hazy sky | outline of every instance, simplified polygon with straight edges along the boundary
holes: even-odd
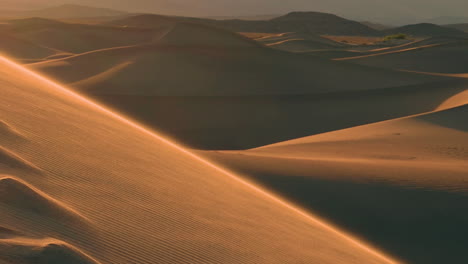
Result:
[[[333,13],[356,19],[383,20],[393,20],[398,21],[402,19],[416,21],[433,17],[446,16],[468,16],[468,0],[97,0],[0,0],[0,7],[19,5],[33,7],[44,5],[53,5],[67,3],[81,4],[113,8],[131,11],[150,12],[183,15],[204,16],[253,15],[272,14],[280,14],[295,10],[321,11]]]

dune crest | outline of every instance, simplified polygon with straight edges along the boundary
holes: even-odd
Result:
[[[5,122],[15,126],[19,124],[32,143],[28,147],[12,146],[12,150],[31,160],[46,172],[46,177],[28,177],[25,185],[21,174],[17,180],[10,178],[3,180],[4,199],[10,200],[26,210],[34,210],[32,201],[49,210],[39,213],[51,215],[50,221],[43,217],[34,225],[26,227],[24,231],[38,233],[45,237],[55,237],[78,248],[102,263],[259,263],[312,262],[328,264],[344,263],[397,263],[384,254],[338,229],[231,173],[193,154],[182,147],[109,110],[71,91],[5,59],[0,59],[0,88],[2,95],[0,113]],[[49,197],[60,197],[60,203],[69,205],[89,219],[96,237],[82,236],[83,228],[79,225],[68,225],[68,229],[50,229],[53,218],[61,216],[65,209]],[[28,220],[15,215],[2,220],[2,225],[16,228],[18,221]],[[5,106],[14,103],[20,112]],[[60,218],[65,225],[74,220]],[[3,205],[0,213],[5,214]]]
[[[206,151],[201,153],[236,171],[242,172],[263,184],[332,220],[336,223],[345,226],[401,258],[408,263],[459,263],[468,261],[465,236],[467,229],[463,223],[467,221],[468,187],[466,179],[468,172],[468,104],[466,91],[455,95],[456,99],[445,104],[445,109],[430,112],[301,138],[243,151]],[[381,231],[384,225],[386,232]]]

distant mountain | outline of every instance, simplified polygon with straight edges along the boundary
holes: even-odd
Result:
[[[360,23],[369,27],[376,30],[385,30],[391,28],[391,26],[385,25],[378,23],[367,21],[361,21]]]
[[[270,20],[272,27],[272,31],[277,30],[281,32],[287,32],[291,31],[298,32],[306,32],[320,34],[349,35],[373,35],[377,34],[376,30],[369,27],[358,22],[346,19],[332,14],[316,12],[293,12],[286,15]]]
[[[306,33],[318,35],[324,34],[335,35],[379,35],[378,31],[358,22],[342,18],[338,16],[331,14],[315,12],[293,12],[283,16],[268,20],[223,20],[205,19],[182,17],[172,17],[157,15],[142,15],[134,16],[110,22],[111,25],[134,27],[145,27],[150,28],[159,27],[163,21],[174,20],[195,22],[219,27],[238,32],[252,32],[275,33],[291,32],[302,33]]]
[[[468,37],[468,33],[466,33],[457,29],[446,27],[428,23],[422,23],[418,24],[408,25],[404,26],[385,30],[382,32],[388,35],[391,34],[395,34],[402,33],[413,36],[428,37],[442,37],[440,36],[449,37]]]
[[[81,18],[102,17],[106,17],[121,16],[129,13],[121,11],[105,8],[101,8],[79,5],[70,4],[66,4],[42,9],[27,11],[14,12],[9,15],[12,17],[37,17],[57,19],[70,18]]]
[[[219,20],[236,20],[234,19],[243,20],[268,20],[282,16],[284,14],[279,14],[273,15],[250,15],[244,16],[209,16],[204,18]]]

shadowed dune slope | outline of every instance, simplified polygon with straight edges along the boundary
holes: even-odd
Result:
[[[456,94],[466,90],[468,86],[465,80],[461,79],[456,81],[386,89],[355,92],[345,92],[317,95],[294,95],[272,96],[265,95],[251,96],[156,96],[134,95],[97,95],[96,98],[126,112],[130,115],[194,148],[205,149],[245,149],[316,134],[427,112],[437,109],[442,102]]]
[[[426,72],[458,74],[463,73],[468,73],[468,39],[450,38],[433,38],[421,42],[415,47],[410,47],[392,52],[352,58],[344,58],[349,62],[376,67]],[[419,47],[426,47],[424,48],[417,48]]]
[[[21,131],[29,139],[25,144],[2,139],[2,146],[11,150],[44,170],[45,175],[41,177],[18,168],[6,182],[2,189],[2,197],[8,199],[22,194],[28,196],[39,193],[61,203],[59,208],[68,208],[87,219],[86,224],[72,222],[61,216],[60,210],[48,199],[53,214],[42,212],[43,206],[39,206],[29,199],[23,199],[19,206],[15,203],[0,204],[0,226],[27,235],[0,240],[0,255],[16,257],[28,263],[88,263],[319,263],[392,263],[392,261],[373,250],[262,190],[219,168],[139,126],[75,94],[1,58],[0,67],[2,101],[0,113],[4,122]],[[25,241],[24,237],[52,239],[60,242]],[[35,216],[28,213],[33,206],[38,207]],[[37,257],[42,261],[27,261],[31,257]]]
[[[120,16],[129,15],[127,12],[120,11],[104,8],[88,7],[88,6],[69,4],[63,4],[65,5],[52,6],[52,7],[36,10],[26,11],[14,13],[13,15],[19,17],[38,17],[60,19],[65,18],[69,19],[80,18],[111,17],[116,17]]]
[[[195,148],[212,149],[245,149],[305,136],[434,110],[442,101],[465,88],[464,80],[454,80],[444,77],[415,74],[375,68],[278,51],[260,46],[243,37],[208,27],[184,23],[167,32],[156,44],[101,50],[67,58],[28,65],[33,69],[37,70],[72,86],[113,106]],[[196,39],[197,32],[202,32],[204,37]]]
[[[465,81],[436,76],[432,76],[381,69],[279,51],[263,47],[246,38],[226,31],[188,23],[180,23],[171,28],[154,44],[108,49],[86,53],[81,55],[28,65],[32,68],[74,87],[115,107],[195,148],[210,149],[245,149],[310,135],[431,111],[443,101],[454,94],[466,89]]]
[[[347,129],[289,141],[246,151],[216,152],[203,152],[209,157],[235,170],[252,176],[252,178],[340,225],[344,226],[409,263],[463,263],[468,261],[465,249],[468,245],[468,240],[465,235],[468,230],[464,224],[467,220],[468,185],[466,179],[468,172],[468,126],[466,122],[468,115],[466,92],[455,96],[454,100],[448,99],[445,109],[427,114],[404,118]],[[385,231],[380,230],[380,226],[386,226]]]
[[[19,263],[26,264],[47,264],[56,263],[79,264],[97,264],[101,263],[88,256],[77,249],[63,242],[50,239],[31,239],[20,237],[13,239],[0,239],[0,263],[13,264]]]
[[[278,49],[287,51],[296,52],[307,52],[313,50],[332,49],[349,47],[349,45],[337,42],[318,36],[308,34],[294,33],[282,33],[257,39],[255,40],[267,46]]]
[[[57,79],[96,94],[168,95],[200,96],[205,95],[246,95],[311,94],[341,91],[375,89],[418,84],[442,79],[439,78],[360,66],[348,63],[329,61],[325,59],[303,56],[261,47],[245,37],[195,24],[183,24],[176,26],[155,43],[146,45],[108,49],[91,52],[67,58],[34,64],[31,67]]]
[[[147,29],[125,28],[110,27],[94,25],[76,24],[66,23],[58,21],[40,18],[27,18],[8,21],[7,24],[2,25],[3,30],[16,37],[43,47],[70,53],[80,53],[100,49],[113,47],[133,45],[150,42],[160,36],[160,29]]]
[[[54,55],[58,53],[58,51],[53,49],[41,46],[29,41],[24,40],[6,32],[0,31],[0,52],[19,59],[39,59]]]
[[[436,37],[440,36],[445,37],[468,37],[468,33],[466,33],[457,29],[448,27],[441,26],[429,23],[422,23],[418,24],[408,25],[404,26],[390,29],[388,29],[381,32],[388,35],[391,34],[396,34],[401,33],[413,36],[432,37]]]

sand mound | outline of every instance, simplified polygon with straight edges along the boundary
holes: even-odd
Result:
[[[173,44],[168,46],[159,44],[101,50],[59,60],[34,64],[30,66],[65,83],[77,83],[81,85],[76,87],[92,91],[97,94],[181,95],[185,96],[244,95],[307,94],[328,93],[347,90],[363,90],[385,88],[429,82],[439,78],[372,68],[272,50],[267,48],[235,49],[225,46],[219,49],[201,49],[195,43],[216,43],[207,38],[193,42],[187,41],[185,34],[177,34],[177,30],[173,34],[169,33],[159,41]],[[93,78],[119,65],[129,61],[133,63],[127,67],[104,78]],[[215,31],[210,31],[208,35],[223,42],[236,43]],[[239,36],[234,36],[240,38],[239,43],[252,43]],[[81,82],[92,77],[92,82]]]
[[[345,58],[347,61],[363,65],[385,68],[408,70],[413,71],[456,74],[461,73],[468,73],[467,63],[468,59],[468,40],[464,39],[448,39],[438,38],[432,39],[418,43],[418,46],[377,54],[352,58]]]
[[[406,157],[411,160],[429,160],[434,161],[455,158],[468,159],[468,146],[467,137],[468,125],[464,121],[468,115],[468,107],[466,104],[458,107],[423,115],[352,128],[276,144],[258,150],[261,151],[293,154],[297,150],[299,155],[301,149],[308,151],[313,148],[315,153],[320,152],[322,157],[333,157],[356,158],[380,159]],[[419,135],[424,135],[423,139],[418,139]]]
[[[343,225],[410,263],[462,263],[468,260],[464,249],[468,244],[464,233],[468,230],[463,224],[467,219],[468,186],[466,182],[468,153],[468,128],[465,121],[468,116],[468,108],[466,102],[453,108],[427,114],[372,124],[289,141],[247,151],[209,152],[204,153],[218,162],[253,177],[257,181],[294,200],[338,224]],[[386,231],[382,232],[383,225]]]
[[[146,29],[122,28],[94,25],[74,24],[61,22],[53,20],[38,18],[29,18],[9,21],[9,23],[3,26],[4,30],[16,37],[43,47],[59,51],[63,53],[80,53],[100,49],[113,47],[133,45],[151,42],[161,34],[160,30],[156,29],[144,30]]]
[[[15,263],[34,264],[61,264],[65,263],[70,264],[96,264],[100,263],[85,254],[78,249],[61,241],[46,239],[38,240],[22,238],[16,238],[14,239],[0,239],[0,260],[13,264]]]
[[[348,45],[332,41],[328,39],[317,36],[305,34],[291,33],[283,33],[285,34],[274,35],[269,37],[265,37],[257,40],[259,42],[273,48],[294,52],[309,52],[315,50],[342,48],[347,47]]]
[[[281,263],[289,262],[348,263],[393,263],[381,254],[263,190],[181,148],[175,144],[112,112],[65,89],[2,59],[0,68],[2,100],[0,114],[5,121],[13,126],[21,125],[22,131],[27,131],[29,140],[34,143],[27,146],[13,146],[16,153],[32,160],[47,173],[47,181],[42,177],[29,177],[26,194],[35,195],[30,190],[40,190],[52,197],[60,197],[60,202],[71,206],[89,219],[95,233],[93,238],[79,236],[83,228],[78,225],[70,225],[68,231],[58,228],[52,231],[44,226],[48,220],[35,221],[33,226],[20,231],[39,233],[43,237],[55,237],[78,248],[101,263]],[[16,228],[23,222],[34,220],[32,216],[11,215],[0,219],[0,225]],[[27,207],[34,199],[22,200],[21,206]],[[7,185],[18,186],[18,181],[7,180]],[[6,106],[15,102],[16,108],[12,109]],[[25,188],[22,183],[16,188]],[[0,213],[5,214],[3,206]]]
[[[81,216],[61,203],[50,197],[46,194],[38,190],[24,182],[18,179],[10,177],[0,178],[0,203],[15,210],[45,217],[51,218],[58,222],[68,222],[66,223],[80,222],[84,221],[84,217]]]
[[[358,66],[351,63],[330,61],[325,59],[288,53],[265,48],[202,48],[192,45],[152,45],[108,49],[44,63],[33,64],[29,66],[73,86],[158,129],[177,138],[192,147],[208,149],[238,149],[255,147],[299,137],[431,111],[449,97],[465,89],[464,80],[451,80],[441,77],[415,74]],[[368,109],[374,109],[370,114]]]
[[[31,68],[44,72],[89,94],[178,139],[195,148],[222,149],[250,148],[290,139],[434,110],[442,102],[466,87],[461,80],[445,82],[446,78],[397,72],[358,66],[350,63],[329,61],[324,59],[287,53],[264,48],[219,50],[155,45],[148,45],[99,51],[45,63],[31,64]]]
[[[57,51],[49,48],[38,45],[29,41],[18,38],[11,34],[5,32],[1,32],[0,37],[0,52],[4,54],[8,54],[9,56],[14,57],[18,59],[38,59],[42,58],[56,54]]]

